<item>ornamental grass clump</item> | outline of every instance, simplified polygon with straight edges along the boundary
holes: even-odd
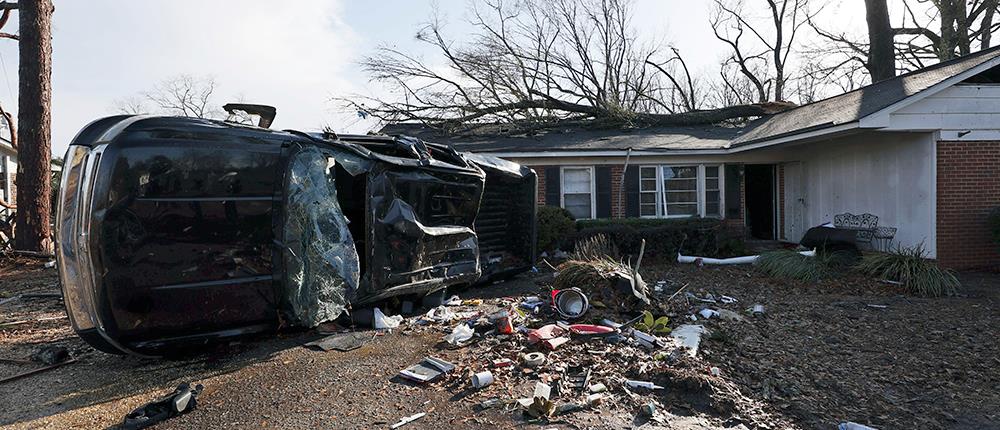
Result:
[[[816,281],[830,277],[832,273],[829,263],[831,258],[820,253],[815,256],[806,256],[792,250],[777,250],[761,253],[755,263],[759,270],[773,277],[806,281]]]
[[[926,258],[926,251],[922,244],[911,247],[898,246],[890,252],[866,255],[857,267],[860,272],[877,278],[900,282],[910,293],[922,296],[937,297],[954,294],[956,289],[961,284],[951,271],[941,268]]]

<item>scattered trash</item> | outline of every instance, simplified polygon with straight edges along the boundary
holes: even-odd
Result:
[[[667,284],[667,281],[663,280],[658,280],[654,285],[654,292],[658,293],[662,293],[665,288]]]
[[[705,319],[709,319],[717,317],[720,315],[718,311],[712,309],[706,308],[705,308],[698,312],[698,313],[701,317]]]
[[[481,299],[466,299],[468,300],[463,300],[461,301],[461,305],[466,306],[479,306],[483,304],[483,300]]]
[[[471,385],[476,389],[480,389],[486,387],[494,382],[494,378],[493,374],[489,371],[483,371],[472,375],[471,380]]]
[[[401,371],[399,375],[404,378],[423,383],[434,381],[445,374],[455,369],[455,365],[446,361],[433,357],[427,357],[420,362]]]
[[[888,305],[880,304],[867,304],[867,308],[868,307],[879,309],[884,309],[888,308]]]
[[[615,329],[611,327],[601,325],[581,324],[570,325],[570,331],[573,335],[585,337],[605,336],[609,334],[615,333]]]
[[[501,311],[495,318],[490,318],[495,321],[497,332],[501,334],[513,334],[514,331],[512,323],[509,312],[505,311]]]
[[[455,313],[445,306],[441,305],[433,308],[428,311],[422,318],[422,319],[434,322],[445,323],[451,322],[456,316]]]
[[[630,380],[626,380],[626,385],[631,388],[638,389],[644,389],[651,390],[664,389],[664,387],[656,385],[654,383],[646,381]]]
[[[462,305],[462,300],[459,296],[455,295],[446,300],[444,304],[448,306],[458,306]]]
[[[390,425],[390,429],[396,429],[404,426],[423,417],[427,415],[424,411],[407,417],[402,418],[401,420],[391,426]]]
[[[497,359],[492,361],[491,363],[494,368],[502,368],[509,367],[513,365],[513,361],[509,359],[503,358],[505,359]]]
[[[654,402],[650,402],[645,404],[640,407],[640,413],[644,416],[651,417],[655,414],[656,410],[656,406]]]
[[[584,260],[570,260],[558,265],[558,275],[554,278],[553,287],[559,290],[578,288],[587,293],[589,299],[592,303],[597,300],[603,303],[618,303],[626,307],[639,306],[648,306],[650,302],[647,286],[638,273],[638,269],[645,246],[644,239],[640,246],[640,250],[635,267],[616,259],[608,257]]]
[[[69,359],[70,356],[67,348],[59,346],[44,346],[35,351],[31,356],[31,360],[37,362],[49,365],[60,363]]]
[[[519,306],[523,309],[531,311],[536,314],[544,304],[544,301],[540,298],[536,296],[530,296],[524,298]]]
[[[641,346],[647,349],[651,350],[661,348],[665,346],[664,342],[655,336],[648,334],[637,329],[632,329],[632,336],[637,342]]]
[[[328,351],[335,350],[343,352],[350,351],[359,348],[372,339],[374,335],[370,332],[348,332],[328,336],[318,340],[306,343],[302,346],[318,348],[323,351]]]
[[[556,324],[548,324],[537,329],[529,330],[527,334],[530,343],[536,343],[560,337],[566,334],[567,330]]]
[[[537,382],[533,393],[530,405],[527,408],[527,412],[531,415],[538,418],[547,417],[551,416],[555,410],[555,404],[550,400],[551,390],[551,386],[541,382]]]
[[[671,337],[678,340],[681,346],[687,348],[689,357],[696,357],[702,336],[705,332],[704,326],[687,324],[679,326],[672,331]]]
[[[526,367],[536,367],[540,366],[545,363],[546,358],[544,354],[539,352],[534,352],[524,355],[523,360]]]
[[[720,376],[721,372],[721,369],[718,367],[714,367],[714,366],[710,368],[710,373],[714,376]]]
[[[554,350],[560,346],[570,341],[571,338],[563,336],[542,341],[542,344],[546,346],[550,350]]]
[[[587,297],[579,288],[570,288],[555,292],[553,299],[554,306],[558,314],[563,317],[569,319],[577,319],[583,316],[589,309],[590,305]]]
[[[578,411],[584,409],[585,405],[578,403],[565,403],[558,406],[555,411],[556,415],[561,415],[570,413]]]
[[[727,304],[732,304],[738,302],[738,300],[732,297],[724,295],[721,295],[719,299],[722,303]]]
[[[460,345],[471,339],[474,333],[474,330],[466,324],[462,323],[454,327],[452,332],[444,337],[444,340],[448,343],[454,345]]]
[[[587,396],[586,399],[588,407],[594,407],[599,405],[604,399],[604,395],[599,393],[595,393]]]
[[[138,408],[127,414],[120,428],[130,430],[146,428],[171,418],[189,412],[197,407],[197,396],[201,393],[203,386],[199,384],[192,389],[188,383],[182,383],[170,394]]]
[[[624,325],[615,322],[608,319],[602,319],[600,323],[604,326],[610,327],[614,329],[618,329],[622,327]]]
[[[606,391],[607,391],[607,387],[602,383],[596,383],[594,384],[593,384],[588,387],[588,391],[595,394],[598,393],[602,393]]]
[[[373,311],[374,312],[373,316],[374,326],[375,329],[393,329],[398,327],[404,319],[401,315],[397,315],[389,317],[384,314],[377,306]]]
[[[56,265],[56,261],[54,260],[52,260],[45,263],[44,263],[43,267],[48,269],[50,268],[54,268]]]
[[[837,430],[877,430],[875,428],[856,423],[852,422],[845,422],[838,425]]]
[[[477,405],[479,410],[483,410],[490,409],[500,405],[504,402],[499,398],[491,398],[481,402]]]
[[[705,297],[700,297],[690,292],[684,293],[687,298],[701,302],[708,303],[718,303],[714,296],[710,293],[705,295]]]
[[[583,391],[588,388],[591,374],[591,369],[575,368],[572,373],[567,373],[565,381],[567,382],[569,387],[579,391]]]
[[[765,313],[765,309],[764,305],[760,304],[754,304],[751,310],[752,315],[756,317],[757,316],[761,316]]]

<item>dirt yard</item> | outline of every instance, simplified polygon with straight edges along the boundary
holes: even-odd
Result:
[[[748,267],[700,268],[691,266],[661,265],[644,270],[646,281],[669,280],[659,297],[662,301],[680,287],[699,296],[709,293],[735,297],[738,303],[711,305],[745,314],[745,321],[703,320],[710,333],[703,342],[698,361],[677,364],[651,379],[667,384],[678,380],[673,369],[690,373],[660,394],[633,394],[608,381],[610,391],[621,400],[594,409],[558,416],[548,423],[527,422],[518,410],[497,408],[481,411],[474,407],[488,396],[527,397],[531,389],[523,384],[502,384],[500,380],[530,381],[533,376],[522,370],[497,371],[498,383],[491,393],[470,391],[460,370],[441,382],[422,387],[399,381],[397,371],[431,354],[464,366],[484,358],[476,355],[505,347],[487,343],[454,350],[441,347],[442,329],[432,327],[397,330],[350,352],[318,352],[300,346],[321,336],[311,332],[297,332],[216,348],[186,360],[148,360],[108,355],[92,350],[71,333],[59,297],[21,297],[0,305],[0,358],[23,359],[43,345],[65,345],[78,362],[0,385],[0,428],[106,428],[116,425],[132,409],[189,381],[205,385],[197,410],[164,423],[156,428],[387,428],[401,418],[424,411],[427,415],[402,429],[445,428],[650,428],[673,429],[779,428],[832,429],[840,422],[853,421],[881,429],[1000,429],[1000,275],[961,273],[963,285],[956,298],[927,299],[904,296],[887,285],[847,275],[835,281],[809,285],[765,278]],[[58,291],[56,271],[35,263],[0,266],[0,301],[20,295]],[[544,274],[459,293],[464,298],[496,298],[545,291]],[[672,327],[685,322],[701,306],[681,293],[657,312],[670,314]],[[641,420],[632,405],[654,400],[664,407],[657,420]],[[38,365],[0,362],[0,380]],[[753,317],[741,312],[758,302],[767,308],[763,317]],[[551,352],[551,357],[573,362],[573,348]],[[717,377],[708,370],[714,365],[721,369]],[[606,355],[597,362],[613,362]]]

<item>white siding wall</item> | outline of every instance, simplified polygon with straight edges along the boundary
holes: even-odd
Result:
[[[963,136],[967,140],[976,140],[976,130],[986,131],[981,138],[993,139],[1000,123],[1000,85],[978,84],[963,84],[948,88],[890,114],[890,130],[952,130],[969,132]]]
[[[796,242],[809,227],[832,221],[834,215],[846,212],[858,214],[868,212],[878,216],[880,225],[898,227],[897,242],[906,245],[914,245],[923,242],[931,257],[935,256],[935,142],[933,133],[893,133],[869,132],[861,135],[805,145],[789,150],[786,159],[799,161],[792,169],[786,169],[785,188],[786,237]]]

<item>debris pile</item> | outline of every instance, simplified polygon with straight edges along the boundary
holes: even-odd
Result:
[[[478,411],[502,408],[533,422],[543,422],[587,410],[629,413],[641,420],[662,422],[668,411],[693,411],[748,425],[769,420],[766,414],[727,379],[725,373],[702,360],[698,349],[702,337],[709,331],[704,324],[743,323],[752,315],[714,306],[705,295],[670,295],[665,281],[650,295],[636,270],[609,260],[563,263],[550,288],[546,281],[538,294],[465,301],[457,296],[399,325],[403,333],[437,332],[441,339],[433,356],[400,371],[399,376],[410,384],[433,385],[463,392],[460,397]],[[712,310],[710,322],[696,316],[703,308]],[[727,297],[727,307],[736,303],[735,299]],[[627,289],[608,289],[625,283]],[[681,325],[688,317],[696,321]],[[575,282],[565,280],[568,273]],[[611,290],[613,295],[599,294]]]

